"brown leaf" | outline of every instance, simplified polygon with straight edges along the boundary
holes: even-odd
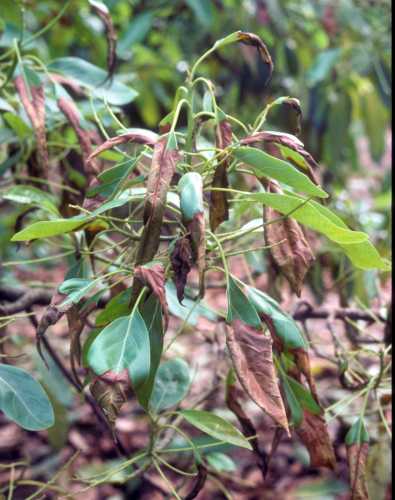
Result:
[[[336,461],[332,444],[328,432],[327,425],[324,419],[321,415],[314,415],[304,409],[304,416],[302,422],[299,427],[294,430],[308,450],[310,455],[310,462],[312,467],[326,467],[331,469],[335,469]]]
[[[237,33],[239,42],[244,44],[249,45],[256,47],[264,63],[269,64],[269,76],[268,80],[270,80],[273,70],[273,63],[269,52],[266,46],[262,40],[256,35],[252,33],[244,32],[240,31]]]
[[[134,277],[138,279],[142,284],[149,286],[151,290],[158,299],[161,305],[164,316],[165,322],[165,330],[167,330],[169,319],[169,313],[168,306],[166,298],[165,289],[165,271],[162,264],[158,263],[150,266],[139,266],[135,268]]]
[[[205,292],[205,288],[204,277],[206,264],[205,259],[206,250],[205,229],[205,221],[203,212],[199,212],[194,215],[192,220],[187,223],[188,227],[190,231],[190,236],[194,259],[197,265],[199,278],[199,296],[202,298]]]
[[[188,237],[184,236],[176,241],[174,249],[171,255],[171,263],[174,274],[178,300],[181,304],[184,297],[184,292],[187,280],[187,278],[192,266],[192,251],[190,241]]]
[[[227,192],[221,191],[211,191],[210,198],[210,227],[213,232],[223,221],[228,220],[229,214],[229,205]],[[229,184],[228,182],[227,171],[229,165],[229,161],[226,154],[222,154],[218,156],[218,163],[214,175],[212,183],[212,187],[217,188],[228,188]],[[230,123],[225,119],[218,124],[216,131],[216,147],[219,149],[224,149],[230,145],[232,141],[232,131]]]
[[[126,397],[121,384],[116,382],[114,383],[108,383],[99,379],[97,379],[90,384],[90,392],[102,409],[112,427],[114,427],[116,420],[122,406],[126,402]]]
[[[44,179],[48,178],[49,163],[47,145],[45,126],[45,98],[43,85],[38,86],[32,85],[28,88],[22,75],[18,75],[15,79],[15,86],[21,100],[23,106],[32,124],[36,138],[37,144],[38,161],[40,168],[40,177]],[[31,95],[31,99],[30,101],[29,90]]]
[[[167,138],[163,137],[155,143],[151,166],[147,182],[147,191],[145,199],[143,219],[144,219],[144,229],[137,250],[135,261],[135,265],[141,265],[153,260],[159,247],[163,218],[166,206],[166,199],[168,190],[176,168],[176,164],[180,157],[179,151],[174,149],[167,149]],[[135,282],[133,285],[131,303],[134,302],[142,288],[141,283]]]
[[[65,116],[76,134],[80,145],[84,165],[89,181],[93,175],[99,174],[99,168],[96,160],[94,159],[88,162],[88,159],[92,152],[92,142],[89,133],[81,127],[81,122],[78,110],[72,100],[60,97],[57,102],[59,108]]]
[[[129,142],[133,142],[139,144],[153,146],[157,141],[157,136],[155,133],[148,130],[142,130],[140,131],[128,132],[124,134],[117,136],[111,138],[107,140],[102,144],[87,158],[87,162],[90,163],[96,157],[101,153],[106,150],[113,148],[115,146]]]
[[[359,444],[355,443],[347,447],[347,459],[349,468],[351,491],[351,500],[368,500],[369,498],[365,474],[366,464],[368,456],[369,444],[365,442]]]
[[[257,432],[253,424],[244,411],[239,400],[241,396],[240,393],[235,384],[230,384],[227,386],[226,399],[226,403],[228,407],[236,416],[246,437],[256,436]],[[249,440],[254,452],[258,459],[258,466],[262,474],[264,480],[268,470],[268,460],[264,451],[260,447],[257,438]]]
[[[314,256],[301,228],[295,220],[289,217],[285,218],[279,213],[270,207],[264,207],[264,218],[265,222],[280,218],[282,219],[277,222],[265,225],[264,232],[266,245],[271,245],[269,252],[275,264],[288,281],[296,294],[300,296],[303,283],[305,276],[314,260]],[[266,184],[268,192],[275,192],[279,193],[282,191],[272,182]]]
[[[116,46],[117,38],[112,19],[108,10],[106,6],[102,3],[91,2],[91,6],[93,11],[99,16],[103,23],[105,27],[106,36],[108,48],[107,51],[107,64],[108,76],[105,81],[112,78],[115,68],[117,60],[116,57]]]
[[[309,355],[308,351],[302,348],[298,348],[294,349],[290,349],[290,350],[294,356],[296,366],[300,373],[302,373],[306,379],[312,394],[318,405],[320,405],[318,394],[313,376],[312,375],[311,371]]]
[[[234,320],[231,327],[227,327],[227,343],[237,375],[241,384],[249,396],[255,403],[275,420],[289,434],[288,422],[284,405],[280,392],[276,374],[274,367],[272,353],[272,339],[255,329],[238,320]]]
[[[66,313],[68,323],[70,343],[70,360],[71,370],[74,378],[77,384],[81,387],[82,386],[77,370],[77,366],[80,366],[81,362],[81,356],[82,352],[80,338],[85,325],[80,312],[76,305],[72,304],[70,308]]]

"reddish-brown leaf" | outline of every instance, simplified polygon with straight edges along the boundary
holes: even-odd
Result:
[[[249,45],[256,47],[264,63],[269,65],[269,70],[269,78],[270,80],[273,70],[273,63],[269,52],[266,46],[262,40],[255,34],[246,32],[239,31],[237,35],[240,42],[244,44]]]
[[[21,100],[23,106],[33,126],[34,132],[36,137],[37,145],[38,161],[40,169],[40,177],[44,179],[48,178],[49,163],[47,145],[45,126],[45,98],[43,85],[38,86],[32,85],[28,89],[22,75],[18,75],[15,79],[15,86]],[[31,101],[29,95],[29,91],[30,89]]]
[[[204,278],[206,262],[205,261],[206,246],[205,235],[205,221],[203,212],[199,212],[194,215],[192,220],[188,224],[188,228],[190,231],[190,236],[192,247],[194,260],[196,263],[198,269],[199,281],[199,296],[202,298],[205,292],[205,285]]]
[[[228,220],[229,214],[229,205],[227,192],[223,191],[211,191],[210,198],[210,227],[213,232],[223,221]],[[228,188],[229,184],[228,183],[227,171],[229,163],[226,153],[225,153],[218,156],[218,163],[213,178],[212,187],[217,188]],[[230,123],[225,119],[218,124],[216,131],[216,147],[219,149],[224,149],[230,145],[232,141],[232,131]]]
[[[365,442],[359,444],[355,443],[347,447],[347,459],[349,468],[351,491],[351,500],[368,500],[369,498],[365,474],[366,464],[368,456],[369,444]]]
[[[149,266],[139,266],[135,268],[134,277],[138,279],[143,284],[148,286],[158,299],[161,305],[165,321],[165,330],[167,330],[169,319],[169,314],[165,291],[165,271],[163,266],[159,263]]]
[[[299,427],[294,430],[308,450],[310,455],[310,462],[312,467],[326,467],[331,469],[335,469],[336,461],[333,448],[328,431],[326,422],[321,415],[314,415],[304,409],[304,414],[302,422]]]
[[[272,347],[273,340],[261,332],[247,325],[238,319],[232,322],[232,327],[227,327],[227,343],[236,372],[241,384],[251,399],[262,409],[273,418],[275,422],[285,429],[289,435],[288,422],[284,405],[280,392],[276,374],[273,362]]]
[[[105,80],[111,79],[113,75],[117,61],[116,56],[116,48],[117,38],[111,16],[106,6],[102,3],[98,4],[95,2],[91,2],[91,6],[93,11],[99,16],[103,23],[105,28],[107,43],[107,64],[108,76]]]
[[[187,278],[192,266],[192,251],[190,241],[188,237],[184,236],[176,241],[174,249],[171,255],[171,263],[174,274],[178,300],[181,304],[184,297],[184,292],[187,280]]]
[[[279,213],[270,207],[264,207],[264,218],[265,222],[280,218],[278,222],[265,225],[264,233],[266,244],[271,246],[269,252],[276,266],[279,270],[287,279],[295,293],[300,296],[303,283],[305,276],[314,260],[314,256],[301,228],[297,222],[291,218],[285,218]],[[282,192],[273,182],[267,184],[267,188],[269,192]]]
[[[112,148],[115,146],[129,142],[146,145],[154,145],[157,141],[157,136],[155,133],[148,130],[143,130],[136,132],[128,132],[124,134],[117,136],[111,138],[107,140],[102,144],[92,153],[90,155],[87,160],[88,163],[92,162],[92,160],[104,151]]]

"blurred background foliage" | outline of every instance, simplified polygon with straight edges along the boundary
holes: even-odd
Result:
[[[389,0],[213,0],[103,0],[110,12],[118,37],[116,79],[139,92],[119,103],[109,102],[113,111],[119,112],[125,126],[158,129],[159,122],[171,109],[177,87],[183,83],[189,65],[218,39],[236,30],[255,32],[266,42],[275,63],[272,81],[267,81],[266,67],[250,47],[233,45],[215,53],[202,64],[200,72],[214,81],[219,104],[228,113],[247,123],[252,123],[265,104],[284,94],[300,99],[303,113],[301,138],[307,149],[324,167],[323,184],[334,196],[334,205],[351,226],[359,227],[371,234],[382,253],[387,256],[390,245],[390,168],[380,168],[386,150],[390,125],[391,75],[391,4]],[[47,67],[53,60],[66,57],[81,58],[101,68],[106,69],[107,47],[104,25],[86,0],[63,2],[56,0],[2,0],[0,50],[0,62],[8,72],[6,56],[15,38],[22,39],[24,53],[38,57]],[[17,99],[5,85],[0,96],[3,128],[0,134],[0,143],[9,144],[26,139],[29,123],[20,108],[19,118],[14,116]],[[269,128],[295,133],[293,114],[286,106],[278,106],[269,116]],[[47,104],[54,112],[46,117],[51,126],[51,142],[76,142],[73,132],[57,131],[56,102],[47,96]],[[349,199],[348,182],[352,176],[367,182],[369,198]],[[95,108],[111,136],[120,130],[102,100]],[[88,99],[77,102],[88,124],[93,117]],[[50,29],[29,43],[29,38],[52,22],[63,9],[64,13]],[[1,148],[0,176],[9,165],[9,154]],[[86,77],[95,88],[101,77],[88,73]],[[368,144],[362,156],[359,144],[362,139]]]

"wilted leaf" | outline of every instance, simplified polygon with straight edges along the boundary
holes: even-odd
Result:
[[[206,264],[205,257],[206,251],[205,228],[205,224],[204,213],[197,213],[192,220],[189,222],[188,227],[190,230],[190,236],[192,244],[192,248],[196,264],[197,264],[199,279],[199,297],[203,297],[205,292],[205,288],[204,277]]]
[[[310,462],[312,467],[320,467],[320,466],[334,469],[336,464],[336,460],[325,420],[321,415],[314,415],[307,410],[304,410],[303,415],[303,419],[300,426],[296,427],[295,431],[308,450],[310,455]]]
[[[116,34],[110,13],[107,7],[104,3],[94,0],[90,0],[90,3],[94,12],[99,16],[103,23],[105,27],[108,48],[107,49],[107,61],[108,79],[112,78],[115,69],[116,63],[116,46],[117,38]]]
[[[309,270],[314,258],[311,248],[301,228],[296,220],[291,218],[282,218],[282,214],[268,206],[264,208],[264,233],[266,245],[270,246],[269,252],[275,265],[286,278],[297,296],[300,296],[305,276]],[[274,192],[281,193],[280,189],[272,183],[268,183],[267,188],[269,192]],[[269,221],[281,218],[278,222],[267,224]]]
[[[218,226],[229,217],[229,206],[227,193],[223,191],[211,191],[210,196],[210,227],[212,231],[215,231]],[[212,183],[212,187],[217,188],[228,188],[229,184],[228,182],[227,171],[229,165],[229,161],[226,154],[222,154],[218,156],[217,164]],[[224,149],[232,143],[232,131],[230,123],[226,120],[222,120],[217,126],[216,131],[216,148],[220,149]]]
[[[182,410],[180,413],[188,422],[203,432],[219,440],[239,446],[251,450],[251,446],[249,443],[237,428],[222,418],[212,413],[206,411],[192,410]]]
[[[273,70],[273,63],[269,52],[266,46],[260,38],[256,34],[246,32],[238,31],[237,36],[238,41],[244,44],[249,45],[256,47],[264,63],[268,64],[269,68],[269,76],[268,80],[270,80]]]
[[[358,418],[354,423],[346,435],[347,457],[349,468],[351,492],[351,500],[368,500],[369,496],[366,481],[365,472],[368,455],[369,445],[369,436],[367,432],[362,418]]]
[[[187,278],[192,266],[192,251],[189,237],[185,236],[178,239],[175,243],[175,245],[170,257],[172,268],[173,269],[178,301],[179,301],[181,305],[184,298],[184,292],[187,280]]]
[[[142,284],[147,285],[158,299],[161,305],[163,314],[165,319],[165,330],[167,329],[169,320],[169,314],[165,291],[165,269],[161,263],[153,263],[142,266],[135,267],[134,275]]]
[[[122,406],[126,401],[126,397],[121,384],[119,383],[110,384],[97,378],[95,381],[91,383],[89,387],[91,393],[105,414],[111,426],[114,426],[118,415]]]
[[[272,349],[272,339],[266,336],[261,332],[245,324],[239,320],[234,320],[231,327],[227,327],[227,343],[232,359],[234,367],[241,384],[251,399],[262,409],[275,420],[274,421],[281,426],[289,433],[287,417],[282,398],[280,392],[273,362]]]

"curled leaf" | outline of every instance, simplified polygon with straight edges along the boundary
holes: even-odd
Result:
[[[90,392],[102,409],[112,427],[114,427],[116,420],[122,406],[126,401],[126,397],[121,384],[119,383],[113,383],[111,384],[99,379],[97,379],[90,384]]]
[[[141,266],[136,267],[135,270],[134,277],[138,279],[142,284],[147,285],[158,299],[161,305],[165,321],[165,330],[167,329],[169,320],[169,315],[168,306],[165,293],[165,271],[161,263],[157,263],[157,264]]]
[[[90,136],[88,132],[82,128],[79,113],[76,107],[72,101],[64,97],[60,97],[57,102],[59,108],[65,116],[76,134],[80,145],[84,166],[89,178],[97,174],[99,170],[98,168],[97,161],[93,159],[88,162],[88,158],[92,152],[92,144]]]
[[[244,44],[256,47],[256,48],[264,63],[266,63],[269,67],[269,76],[268,80],[270,80],[273,70],[273,63],[269,52],[266,46],[260,37],[255,34],[246,32],[238,31],[237,36],[238,41]]]
[[[228,196],[225,191],[211,191],[210,198],[210,227],[213,232],[223,221],[228,220],[229,214],[229,207]],[[218,156],[218,161],[212,183],[213,188],[228,188],[229,184],[228,182],[227,171],[229,163],[226,153],[224,153]],[[232,141],[232,131],[230,123],[226,120],[222,120],[217,126],[216,131],[216,148],[220,149],[224,149],[230,145]]]
[[[108,75],[107,79],[111,79],[114,73],[115,68],[116,64],[116,46],[117,38],[111,16],[107,7],[104,3],[93,0],[89,0],[93,11],[98,15],[102,21],[105,27],[106,36],[108,48],[107,51],[107,63]]]
[[[321,415],[313,414],[305,409],[303,413],[303,419],[299,427],[296,427],[295,431],[308,450],[310,455],[310,462],[312,467],[326,467],[334,470],[336,464],[336,460],[325,420]]]
[[[27,81],[21,73],[15,79],[14,83],[24,108],[34,128],[37,143],[37,147],[39,170],[39,176],[44,179],[48,178],[49,163],[47,145],[45,126],[45,101],[44,88],[42,84],[36,85],[37,84],[27,86]]]
[[[178,300],[181,304],[184,298],[184,292],[187,280],[187,278],[192,266],[192,251],[189,237],[185,236],[176,241],[174,248],[171,254],[171,263],[174,274]]]
[[[232,326],[227,328],[227,344],[230,352],[234,367],[241,384],[251,399],[262,409],[275,420],[274,421],[282,427],[289,433],[288,422],[284,405],[280,392],[273,362],[272,349],[272,339],[255,329],[237,319],[233,321]]]
[[[270,246],[269,253],[275,265],[286,278],[290,284],[295,293],[300,296],[304,279],[309,269],[311,264],[314,260],[314,256],[301,228],[296,220],[292,218],[285,218],[275,210],[267,206],[264,209],[264,217],[265,227],[264,232],[266,245]],[[271,182],[266,184],[269,192],[281,193],[281,190],[273,183]],[[276,219],[281,219],[274,223],[268,223]]]
[[[113,137],[107,140],[102,144],[87,158],[87,162],[89,163],[101,153],[106,150],[113,148],[115,146],[126,143],[131,142],[144,145],[154,145],[157,140],[157,136],[155,133],[148,130],[140,130],[142,131],[125,132],[127,133],[117,136]]]

